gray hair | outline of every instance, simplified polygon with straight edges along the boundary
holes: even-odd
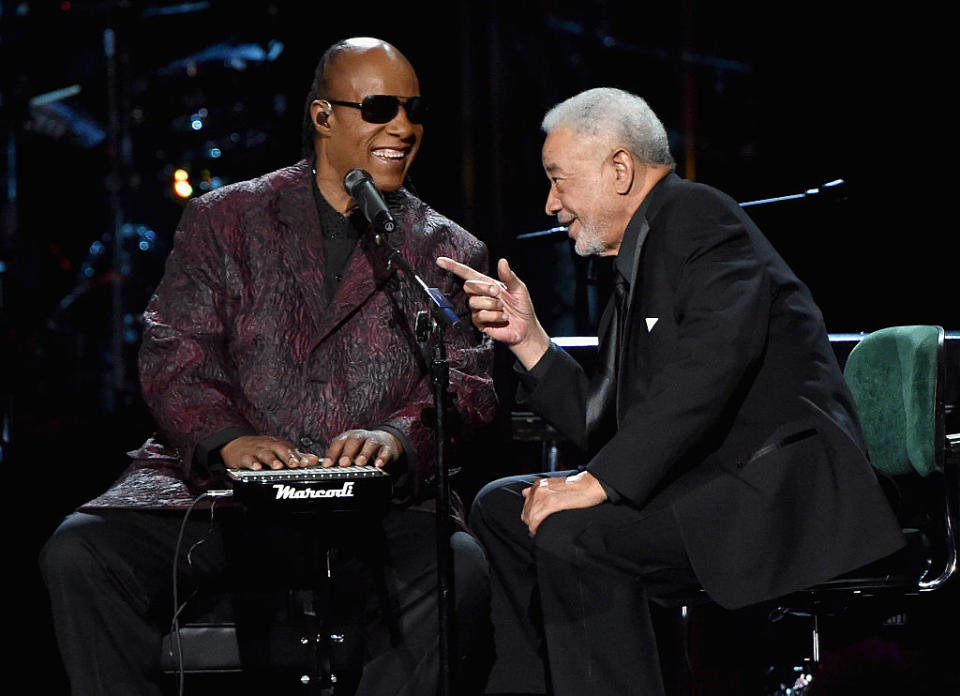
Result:
[[[631,153],[647,164],[675,166],[664,126],[646,102],[640,97],[616,88],[595,88],[580,93],[558,104],[548,111],[542,122],[542,128],[547,134],[560,127],[567,127],[577,134],[599,137],[614,144],[627,147]]]

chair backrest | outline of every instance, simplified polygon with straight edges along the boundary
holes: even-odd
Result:
[[[917,325],[889,327],[868,334],[852,349],[844,368],[844,375],[855,400],[871,461],[877,469],[891,475],[915,473],[924,476],[942,468],[943,438],[942,411],[938,405],[941,398],[942,358],[944,332],[940,326]]]

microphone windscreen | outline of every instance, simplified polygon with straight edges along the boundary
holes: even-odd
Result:
[[[344,186],[347,193],[356,198],[360,186],[367,182],[373,183],[371,175],[365,170],[356,168],[349,171],[346,175],[344,181]]]

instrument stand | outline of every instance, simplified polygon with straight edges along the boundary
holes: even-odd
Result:
[[[436,472],[436,529],[439,602],[438,606],[439,626],[439,693],[443,696],[449,696],[452,692],[451,656],[455,646],[454,601],[454,573],[450,537],[452,533],[449,476],[445,455],[447,442],[445,425],[448,400],[449,367],[446,354],[444,325],[422,310],[417,317],[416,335],[419,341],[428,340],[431,351],[431,374],[435,400],[437,457]]]
[[[374,241],[378,246],[387,250],[388,269],[394,263],[419,287],[431,310],[418,312],[415,327],[416,339],[422,343],[428,342],[431,354],[431,374],[435,401],[437,462],[436,467],[436,532],[439,605],[439,696],[451,696],[453,681],[450,657],[455,653],[454,574],[450,537],[452,533],[449,476],[446,459],[447,438],[446,432],[449,374],[445,340],[445,328],[461,326],[462,322],[449,301],[438,288],[430,288],[414,271],[396,249],[386,241],[385,235],[375,232]]]

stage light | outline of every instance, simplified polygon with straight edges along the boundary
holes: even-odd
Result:
[[[189,181],[189,172],[182,168],[180,168],[175,170],[173,175],[174,181],[173,187],[175,195],[181,198],[189,198],[193,193],[193,188]]]
[[[177,180],[174,185],[174,191],[176,195],[182,198],[189,198],[193,192],[193,188],[189,182],[185,180]]]

